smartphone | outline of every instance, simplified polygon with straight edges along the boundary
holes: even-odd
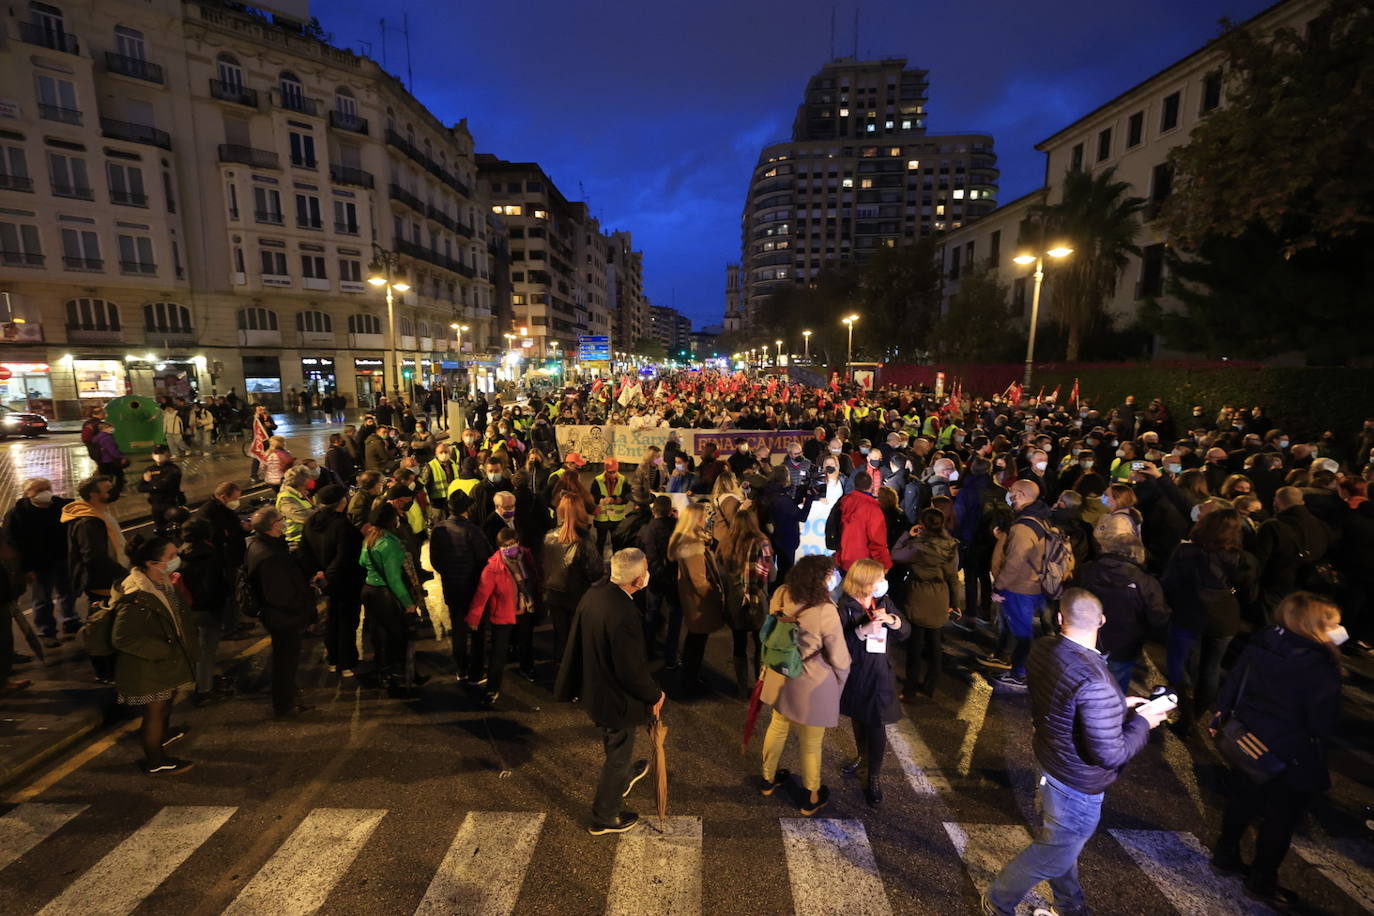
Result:
[[[1136,712],[1148,712],[1152,713],[1156,711],[1169,712],[1176,708],[1178,704],[1178,699],[1176,694],[1166,692],[1160,694],[1146,703],[1136,707]]]
[[[1131,467],[1133,471],[1141,471],[1145,463],[1145,462],[1140,460],[1136,460],[1131,462]]]

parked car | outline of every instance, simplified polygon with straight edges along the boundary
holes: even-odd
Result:
[[[30,438],[35,437],[48,431],[48,420],[40,414],[31,412],[19,411],[0,405],[0,442],[12,435],[20,435]]]

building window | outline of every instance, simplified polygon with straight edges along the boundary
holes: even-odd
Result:
[[[1097,152],[1096,161],[1100,163],[1111,157],[1112,144],[1112,128],[1108,127],[1100,131],[1097,138]]]
[[[37,225],[0,222],[0,262],[7,266],[41,267],[44,261],[39,232]]]
[[[292,130],[289,134],[290,156],[292,165],[298,167],[312,169],[316,168],[317,164],[314,139],[312,134]]]
[[[85,160],[80,157],[49,152],[49,161],[53,194],[58,196],[90,200],[93,196],[88,177]]]
[[[1162,105],[1160,127],[1161,132],[1170,130],[1178,126],[1181,97],[1181,92],[1175,92],[1164,98]]]
[[[1221,102],[1223,86],[1223,70],[1217,69],[1206,74],[1203,81],[1202,96],[1200,107],[1200,113],[1205,114],[1217,108]]]
[[[336,90],[335,109],[347,119],[352,119],[357,117],[357,103],[350,90],[346,87],[341,87]]]
[[[1076,172],[1081,171],[1083,167],[1084,149],[1084,145],[1080,143],[1073,146],[1071,150],[1069,171]]]
[[[314,310],[299,312],[296,317],[297,330],[302,332],[319,333],[332,333],[332,318],[326,313]]]
[[[298,227],[310,229],[322,229],[322,222],[320,200],[317,196],[299,193],[295,195]]]
[[[85,270],[100,270],[103,266],[100,251],[98,235],[94,231],[63,228],[61,232],[64,254],[64,264],[68,269]]]
[[[186,307],[175,303],[163,302],[146,303],[143,307],[145,330],[160,333],[189,333],[193,330],[190,310]]]
[[[990,268],[997,268],[1000,254],[1000,244],[1001,230],[997,230],[992,232],[989,238],[989,249],[988,260]]]
[[[173,183],[170,171],[164,169],[162,173],[167,211],[167,213],[176,213],[176,206]]]
[[[304,278],[309,279],[326,280],[327,276],[325,266],[325,259],[322,255],[306,254],[301,255],[302,274]]]
[[[119,308],[112,302],[103,299],[83,297],[66,302],[67,320],[67,328],[71,330],[92,331],[110,331],[117,332],[122,329]]]
[[[334,208],[335,230],[340,233],[357,235],[359,230],[356,204],[350,201],[335,199],[333,203]]]
[[[948,275],[951,280],[955,280],[959,279],[961,266],[961,258],[962,250],[958,247],[952,247],[950,255],[950,261]]]
[[[359,259],[341,257],[338,261],[341,281],[348,282],[361,282],[361,263]]]
[[[279,191],[273,189],[256,186],[253,188],[255,208],[255,217],[257,222],[281,225],[283,221]]]
[[[147,196],[145,192],[141,168],[119,163],[107,162],[107,174],[110,198],[112,203],[142,207],[147,205]]]
[[[239,211],[237,189],[234,183],[231,180],[226,186],[229,219],[236,220],[239,218]]]
[[[401,336],[414,337],[414,328],[412,320],[409,317],[403,316],[397,320],[398,332]]]
[[[355,314],[348,317],[348,333],[353,334],[369,334],[380,335],[382,331],[381,321],[377,316],[366,314]]]
[[[32,191],[32,182],[28,172],[26,154],[22,146],[0,145],[0,189],[23,191]]]
[[[289,277],[285,252],[273,249],[260,249],[261,272],[264,276]]]
[[[299,111],[303,109],[305,101],[304,88],[298,77],[289,71],[285,71],[280,74],[279,83],[283,107]]]
[[[239,330],[258,331],[279,331],[278,318],[276,312],[262,307],[250,307],[239,310],[237,314],[237,326]]]
[[[39,110],[39,116],[45,119],[74,124],[81,124],[81,116],[78,107],[74,82],[45,74],[38,74],[37,83]]]
[[[1026,293],[1027,281],[1026,277],[1018,277],[1013,280],[1012,293],[1012,310],[1013,316],[1018,317],[1024,316],[1026,312],[1027,297]]]
[[[156,266],[153,253],[152,239],[148,236],[120,234],[117,238],[119,251],[121,273],[135,275],[152,275],[156,273]]]
[[[1141,143],[1143,139],[1143,133],[1144,111],[1139,111],[1134,114],[1128,119],[1127,148],[1133,148]]]
[[[1137,289],[1136,299],[1141,299],[1160,296],[1163,292],[1164,270],[1164,244],[1153,244],[1142,249],[1140,280]]]
[[[117,53],[126,58],[138,61],[146,61],[146,45],[143,33],[138,30],[123,26],[116,26],[114,32],[116,43]]]
[[[226,54],[220,54],[217,59],[217,67],[218,77],[223,89],[233,93],[241,92],[244,87],[244,71],[233,56]]]

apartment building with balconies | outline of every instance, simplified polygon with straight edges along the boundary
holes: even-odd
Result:
[[[102,399],[124,394],[240,392],[277,405],[294,388],[344,393],[350,404],[369,405],[394,376],[428,384],[459,377],[456,324],[468,326],[463,348],[480,354],[493,344],[493,285],[486,202],[477,198],[472,140],[464,122],[446,126],[371,60],[308,37],[301,27],[228,5],[158,0],[60,6],[33,0],[0,17],[0,81],[15,97],[0,100],[0,288],[7,307],[0,361],[26,377],[19,394],[53,416],[77,416]],[[396,301],[394,344],[382,295],[367,283],[370,267],[385,254],[410,288]]]
[[[619,230],[609,234],[607,249],[607,298],[612,310],[613,324],[612,336],[615,341],[632,344],[646,335],[647,321],[647,303],[643,290],[643,253],[634,249],[630,231]]]

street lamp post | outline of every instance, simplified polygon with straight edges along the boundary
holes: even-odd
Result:
[[[1044,274],[1043,267],[1045,255],[1059,260],[1072,253],[1073,249],[1063,244],[1058,244],[1053,247],[1034,254],[1027,252],[1019,254],[1013,258],[1014,262],[1020,265],[1034,264],[1032,305],[1029,326],[1028,340],[1023,377],[1023,390],[1028,390],[1032,382],[1035,341],[1036,337],[1041,290]]]
[[[469,330],[469,326],[455,322],[450,324],[451,329],[456,332],[458,362],[462,380],[462,388],[465,393],[468,390],[469,382],[468,372],[463,360],[462,343],[462,336],[464,332]]]
[[[803,331],[804,341],[804,358],[807,363],[809,363],[809,343],[812,331],[808,329]]]
[[[781,366],[781,352],[783,341],[780,339],[776,339],[775,344],[777,351],[775,365]]]
[[[393,291],[403,293],[409,290],[409,285],[402,281],[394,281],[393,274],[399,263],[399,257],[395,252],[389,251],[374,242],[373,247],[374,253],[373,262],[369,265],[370,273],[368,282],[373,286],[385,289],[385,299],[387,310],[388,334],[388,346],[392,360],[393,396],[402,398],[400,362],[395,323]]]
[[[847,326],[848,330],[847,361],[846,366],[848,375],[852,381],[852,352],[853,326],[859,319],[858,314],[851,314],[841,321]]]

